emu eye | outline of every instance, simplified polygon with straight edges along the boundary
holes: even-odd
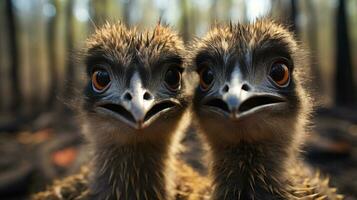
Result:
[[[181,83],[181,72],[177,69],[173,68],[169,68],[171,69],[168,69],[165,75],[165,79],[164,79],[166,87],[172,91],[176,91],[180,89]]]
[[[207,90],[212,84],[214,79],[214,74],[211,68],[209,67],[205,67],[199,72],[200,78],[200,85],[203,90]]]
[[[285,63],[281,62],[276,62],[274,63],[273,63],[272,67],[271,67],[269,75],[270,77],[278,86],[283,87],[287,86],[289,82],[290,78],[290,76],[289,69]]]
[[[111,81],[110,76],[108,71],[101,69],[97,70],[95,70],[92,75],[92,83],[93,89],[97,92],[103,92],[109,85]]]

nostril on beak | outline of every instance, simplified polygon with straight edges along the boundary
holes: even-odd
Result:
[[[124,100],[129,101],[133,100],[132,99],[132,95],[128,92],[127,91],[124,95]]]
[[[245,82],[242,86],[242,90],[246,91],[250,91],[251,89],[251,87],[246,83]]]
[[[222,89],[222,93],[227,93],[229,91],[229,87],[226,83]]]
[[[154,97],[148,92],[145,92],[143,96],[144,100],[150,100]]]

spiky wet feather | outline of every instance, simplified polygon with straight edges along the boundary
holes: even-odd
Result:
[[[157,24],[154,29],[140,31],[135,27],[129,28],[121,22],[114,24],[106,23],[103,27],[99,29],[87,40],[85,49],[90,50],[86,53],[90,54],[95,51],[99,51],[109,58],[114,60],[126,67],[131,61],[137,57],[141,60],[152,63],[160,58],[164,54],[175,54],[183,56],[184,46],[180,37],[169,27],[167,25]]]

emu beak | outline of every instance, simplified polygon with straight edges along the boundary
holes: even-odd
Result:
[[[286,103],[286,99],[282,96],[278,94],[262,92],[255,92],[253,87],[246,82],[241,80],[239,72],[233,72],[232,76],[231,81],[224,85],[221,89],[219,94],[208,98],[204,101],[204,105],[214,112],[228,116],[232,119],[239,119],[243,117],[243,116],[247,116],[266,109],[272,109],[277,106]]]
[[[138,130],[145,128],[148,126],[156,119],[164,113],[180,104],[174,100],[169,99],[159,101],[155,99],[151,92],[143,88],[140,77],[137,72],[132,77],[129,88],[122,94],[120,99],[112,101],[100,103],[98,107],[100,110],[108,113],[115,118],[117,118],[131,127]]]
[[[156,101],[150,102],[146,102],[134,101],[130,103],[124,103],[124,105],[120,103],[105,102],[105,103],[98,104],[97,109],[99,111],[109,115],[125,123],[129,126],[133,128],[138,130],[146,128],[162,115],[170,111],[176,107],[180,106],[180,104],[174,100],[163,100],[165,101],[154,102]]]
[[[231,119],[236,119],[255,113],[260,110],[270,108],[277,105],[282,103],[286,101],[285,100],[282,96],[274,94],[267,93],[249,92],[242,90],[239,96],[236,94],[229,94],[223,97],[223,99],[226,103],[228,107],[230,114]]]
[[[279,95],[275,94],[266,93],[258,92],[248,92],[241,89],[240,90],[229,92],[219,97],[210,98],[203,104],[213,111],[223,115],[228,116],[232,119],[239,119],[245,116],[247,116],[266,109],[271,109],[286,102],[285,98]]]
[[[135,91],[134,89],[134,93],[135,94],[131,95],[127,93],[128,96],[123,98],[126,98],[123,103],[125,108],[131,113],[133,119],[133,123],[129,123],[129,126],[130,125],[137,129],[141,129],[144,128],[144,123],[146,114],[152,106],[154,102],[154,100],[150,93],[146,91],[142,88],[137,87]]]

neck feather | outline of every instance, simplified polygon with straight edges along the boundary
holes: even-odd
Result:
[[[233,146],[223,147],[216,148],[212,147],[213,166],[212,171],[215,183],[215,187],[213,195],[214,199],[284,199],[287,194],[285,189],[286,185],[285,170],[285,165],[291,158],[289,151],[288,142],[281,142],[263,141],[265,142],[249,143],[241,142]]]
[[[96,152],[94,161],[95,171],[93,175],[92,184],[90,185],[93,199],[135,199],[139,200],[159,199],[157,200],[168,199],[169,194],[167,194],[167,183],[165,175],[166,165],[168,158],[168,149],[167,144],[150,144],[146,143],[142,144],[137,143],[129,146],[108,146]]]

